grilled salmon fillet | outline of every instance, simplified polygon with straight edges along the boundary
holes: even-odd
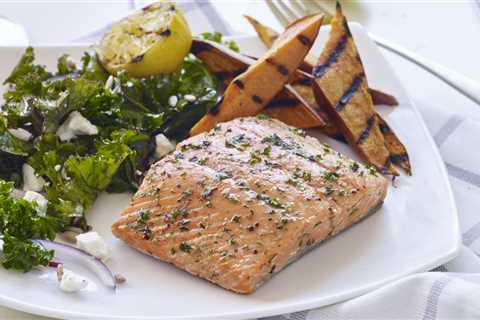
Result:
[[[386,195],[387,180],[370,167],[366,167],[344,156],[313,138],[306,136],[304,131],[290,127],[276,120],[259,116],[239,119],[217,125],[211,131],[197,135],[180,143],[174,152],[166,156],[151,167],[138,191],[117,222],[112,227],[113,234],[134,248],[228,289],[240,293],[251,293],[270,277],[318,243],[339,232],[372,212],[381,205]]]

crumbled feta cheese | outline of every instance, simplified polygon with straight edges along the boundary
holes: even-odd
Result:
[[[98,128],[94,125],[87,119],[81,115],[78,111],[73,111],[64,122],[58,129],[56,134],[60,139],[62,141],[69,141],[75,138],[80,135],[94,135],[98,134]]]
[[[60,264],[57,268],[57,277],[58,275],[60,289],[65,292],[76,292],[81,290],[85,288],[88,284],[88,280],[81,276],[68,269],[63,268]]]
[[[113,86],[114,79],[112,75],[110,75],[107,79],[104,86],[105,89],[112,89],[112,84]]]
[[[32,138],[32,134],[28,131],[22,128],[17,128],[13,129],[8,129],[8,132],[17,138],[24,141],[28,141]]]
[[[155,154],[155,158],[158,159],[162,158],[164,156],[174,150],[175,150],[175,143],[169,140],[166,136],[162,134],[158,134],[155,138],[156,145]]]
[[[102,260],[107,260],[109,256],[109,249],[103,238],[96,232],[86,232],[88,233],[79,234],[76,238],[77,242],[77,246],[81,249]]]
[[[185,100],[190,101],[188,102],[192,102],[196,100],[196,96],[189,94],[188,94],[184,96]]]
[[[62,168],[60,164],[58,164],[54,166],[55,171],[59,172],[61,169]]]
[[[30,202],[34,202],[35,201],[37,205],[37,212],[39,216],[45,216],[47,208],[48,202],[48,201],[42,194],[32,191],[27,191],[24,196],[23,199],[24,199]]]
[[[175,107],[176,106],[178,101],[178,97],[174,95],[172,96],[170,96],[168,102],[171,107]]]
[[[23,185],[23,190],[26,191],[30,190],[31,191],[35,191],[37,192],[42,191],[43,187],[45,184],[45,180],[41,177],[37,176],[33,168],[29,165],[25,163],[22,167],[23,179],[24,184]]]

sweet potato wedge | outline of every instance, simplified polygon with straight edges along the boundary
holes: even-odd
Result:
[[[265,44],[267,48],[272,48],[273,44],[277,39],[279,35],[279,33],[273,29],[269,27],[262,24],[254,18],[250,16],[246,15],[244,15],[244,16],[253,27],[261,40]]]
[[[250,16],[244,14],[244,16],[253,27],[261,40],[265,44],[267,48],[271,48],[278,37],[279,33],[273,29],[261,23],[257,20]],[[313,55],[307,54],[304,60],[299,68],[306,72],[311,73],[313,66],[316,62],[317,58]]]
[[[253,27],[264,44],[269,48],[270,48],[278,37],[279,33],[271,28],[261,23],[257,20],[250,16],[244,15],[244,16]],[[374,105],[380,105],[395,106],[399,104],[395,97],[389,94],[377,89],[369,88],[370,95],[371,94]],[[319,58],[314,55],[309,53],[305,58],[304,62],[300,65],[299,69],[309,74],[312,74],[313,67],[316,63]]]
[[[369,92],[372,98],[373,104],[376,105],[396,106],[398,105],[398,101],[397,100],[394,96],[387,93],[381,91],[377,89],[369,88]]]
[[[386,121],[377,113],[377,117],[379,125],[380,130],[384,137],[386,147],[389,151],[390,155],[390,159],[392,163],[402,168],[408,175],[412,175],[412,170],[410,162],[408,153],[406,148],[390,127]]]
[[[204,63],[208,70],[218,77],[223,83],[224,87],[227,87],[235,77],[244,72],[247,68],[255,63],[255,60],[233,51],[220,44],[205,40],[193,39],[191,52]],[[292,87],[286,85],[265,108],[262,112],[289,125],[305,129],[324,126],[324,122],[320,116],[295,92]]]
[[[303,60],[317,36],[322,22],[323,15],[313,15],[302,18],[290,25],[279,37],[275,44],[263,57],[258,60],[243,73],[235,78],[225,91],[222,101],[198,122],[189,132],[192,136],[211,129],[218,123],[231,120],[238,117],[251,116],[260,112],[282,89]]]
[[[389,150],[385,147],[385,141],[379,126],[378,120],[368,88],[368,84],[361,60],[339,3],[337,3],[336,15],[332,21],[330,34],[326,44],[312,73],[315,78],[313,85],[314,92],[318,105],[325,106],[326,110],[339,128],[351,146],[367,161],[373,165],[382,173],[396,176],[398,173],[391,163]]]

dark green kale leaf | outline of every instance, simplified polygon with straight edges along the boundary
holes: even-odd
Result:
[[[23,199],[16,199],[12,197],[13,183],[0,180],[0,231],[3,241],[3,252],[2,263],[5,268],[18,270],[26,272],[38,265],[47,265],[49,261],[53,258],[53,251],[48,251],[30,240],[34,239],[45,239],[54,240],[57,229],[61,226],[55,218],[47,216],[42,216],[37,214],[37,204],[29,202]]]
[[[82,65],[80,75],[85,78],[91,80],[95,80],[104,84],[108,77],[109,77],[109,73],[104,69],[98,58],[97,54],[94,49],[90,49],[86,51],[81,59],[82,61]]]
[[[72,61],[69,55],[65,54],[61,56],[60,57],[57,62],[57,75],[66,75],[77,72],[77,68],[76,66]]]
[[[2,264],[4,268],[25,272],[30,271],[33,267],[41,265],[42,266],[47,266],[54,256],[54,251],[45,249],[37,243],[27,240],[21,240],[7,234],[3,238],[4,243],[3,246],[3,253]]]
[[[112,140],[122,143],[128,146],[132,152],[122,164],[110,183],[107,189],[108,192],[117,192],[135,191],[139,186],[143,177],[142,173],[148,169],[149,164],[148,159],[154,151],[154,145],[149,136],[133,130],[122,129],[112,133]]]
[[[43,85],[43,81],[52,76],[51,73],[47,72],[44,66],[40,65],[34,64],[34,53],[32,47],[28,47],[18,63],[9,76],[4,82],[4,84],[10,85],[10,89],[3,95],[6,102],[17,101],[15,102],[20,102],[24,96],[44,96],[46,92],[46,89]]]
[[[177,90],[179,99],[175,108],[171,108],[166,116],[165,124],[162,127],[162,131],[171,138],[180,141],[187,137],[189,131],[193,126],[197,122],[216,104],[219,97],[217,89],[219,84],[216,78],[212,75],[200,61],[192,56],[188,56],[185,60],[182,67],[183,72],[181,74],[178,82],[179,86]],[[185,96],[192,96],[196,99],[190,102]]]

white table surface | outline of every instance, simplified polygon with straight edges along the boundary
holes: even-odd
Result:
[[[450,0],[422,1],[388,1],[343,1],[344,10],[349,19],[361,23],[371,32],[405,47],[474,79],[480,82],[480,40],[480,4],[475,1]],[[123,15],[133,9],[135,1],[33,1],[15,1],[0,1],[0,15],[8,18],[22,25],[25,29],[31,44],[66,43],[102,26],[107,22]],[[480,107],[471,102],[443,83],[412,64],[384,50],[386,56],[411,96],[418,105],[428,105],[449,110],[462,110],[480,121]],[[241,14],[248,14],[280,30],[281,28],[263,1],[230,1],[224,0],[215,2],[215,6],[232,26],[233,32],[243,34],[253,34],[253,31]],[[0,319],[45,319],[0,307]],[[201,31],[201,25],[195,25],[192,29]]]

